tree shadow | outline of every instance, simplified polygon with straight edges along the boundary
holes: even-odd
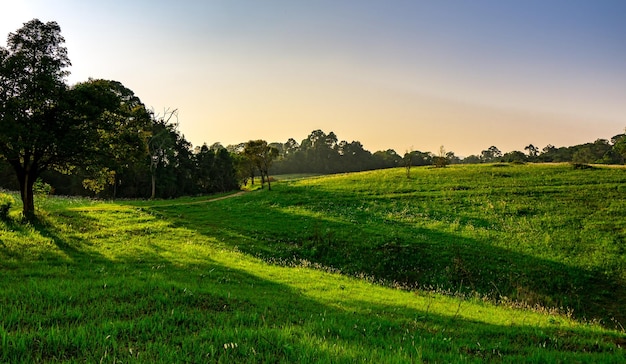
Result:
[[[95,263],[110,263],[109,259],[92,249],[85,249],[91,245],[89,241],[79,237],[75,234],[59,234],[59,226],[66,221],[70,221],[75,226],[80,226],[84,231],[88,230],[93,231],[98,229],[96,220],[83,213],[68,210],[58,211],[55,215],[38,215],[33,219],[29,223],[41,236],[50,239],[59,250],[72,261],[87,261]],[[52,252],[48,252],[48,260],[52,260],[56,258]]]
[[[541,306],[546,308],[572,312],[577,319],[598,320],[609,326],[626,322],[626,283],[619,277],[609,277],[598,271],[589,270],[495,246],[486,241],[467,238],[453,233],[419,227],[396,220],[377,221],[374,228],[368,225],[369,214],[359,212],[364,201],[355,201],[354,196],[334,191],[308,194],[309,188],[288,186],[288,198],[273,198],[273,193],[246,196],[223,203],[210,203],[206,205],[157,207],[151,208],[170,223],[202,233],[249,254],[274,262],[290,263],[304,260],[341,271],[345,274],[364,277],[396,286],[431,289],[453,293],[478,294],[495,302],[512,300],[529,307]],[[328,212],[335,211],[337,204],[344,204],[347,216],[333,216]],[[299,206],[305,206],[307,211],[299,211]],[[328,203],[333,203],[334,207],[328,209]]]
[[[202,355],[229,342],[238,344],[215,353],[215,360],[251,362],[258,351],[265,351],[274,361],[297,362],[306,354],[309,361],[353,362],[365,358],[416,361],[453,361],[461,356],[474,360],[502,360],[506,358],[523,358],[530,354],[537,356],[535,345],[543,345],[545,358],[555,354],[562,358],[584,352],[601,355],[615,353],[625,337],[572,328],[548,327],[541,330],[523,324],[522,319],[515,329],[465,317],[463,308],[447,314],[433,312],[428,305],[421,307],[379,303],[376,299],[364,299],[362,293],[336,287],[334,296],[316,299],[317,294],[305,295],[288,273],[272,279],[255,270],[255,266],[231,266],[206,254],[194,263],[183,263],[166,258],[169,254],[167,245],[149,245],[150,249],[141,257],[120,255],[112,261],[90,247],[90,242],[74,236],[66,237],[56,219],[46,219],[33,225],[34,229],[49,239],[70,258],[78,273],[75,279],[87,281],[86,285],[62,285],[53,288],[64,292],[37,306],[45,320],[32,324],[32,330],[42,333],[42,328],[53,327],[62,331],[77,323],[73,318],[53,317],[45,312],[58,303],[59,297],[76,297],[62,302],[69,309],[91,307],[80,319],[88,325],[105,325],[111,333],[107,340],[116,341],[115,349],[119,358],[133,358],[131,348],[148,351],[158,342],[178,348],[177,355],[184,355],[185,345],[191,345]],[[35,334],[29,342],[34,352],[42,352],[42,358],[79,357],[88,353],[79,351],[58,352],[65,348],[60,344],[38,347],[38,342],[46,343],[45,333]],[[63,219],[88,229],[98,229],[97,221],[83,212],[61,211]],[[161,217],[188,229],[191,222],[178,215],[169,215],[173,207],[159,208]],[[89,272],[102,265],[113,272],[106,278],[110,286],[106,287]],[[29,319],[11,321],[7,319],[2,328],[10,332],[16,324],[23,330],[29,330]],[[290,215],[277,210],[266,212],[259,217],[289,219]],[[257,237],[230,225],[233,232],[253,242]],[[308,222],[324,224],[332,229],[346,227],[333,225],[324,219],[307,218]],[[17,348],[3,347],[5,358],[20,354]],[[237,321],[236,335],[231,333],[219,320],[232,324]],[[215,327],[221,328],[225,333],[205,335]],[[34,280],[55,279],[46,275],[30,278]],[[520,343],[502,346],[502,342]],[[135,304],[141,294],[141,305]],[[203,209],[198,205],[187,209]]]

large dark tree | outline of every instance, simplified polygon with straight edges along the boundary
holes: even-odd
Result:
[[[90,130],[83,119],[72,113],[72,99],[64,79],[69,73],[66,69],[70,64],[59,25],[55,22],[44,23],[36,19],[24,24],[21,29],[9,34],[6,48],[0,47],[0,154],[14,169],[19,183],[24,216],[32,216],[34,212],[33,184],[42,171],[53,168],[66,169],[79,162],[82,158],[86,137]]]
[[[151,132],[151,115],[137,96],[130,90],[117,81],[91,79],[73,87],[72,90],[78,103],[77,108],[90,120],[94,120],[98,138],[93,146],[97,152],[92,160],[88,161],[87,174],[90,178],[83,184],[94,192],[102,190],[109,184],[113,185],[112,197],[116,197],[120,178],[135,165],[143,163],[148,153],[147,141]]]

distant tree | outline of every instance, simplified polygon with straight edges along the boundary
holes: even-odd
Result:
[[[626,160],[626,134],[618,134],[611,139],[612,145],[613,150],[617,158],[617,163],[624,164]]]
[[[214,142],[209,148],[209,149],[214,151],[218,151],[226,148],[219,142]]]
[[[528,152],[528,156],[530,161],[534,161],[537,157],[539,153],[539,149],[532,144],[530,144],[523,149]]]
[[[250,178],[252,179],[251,184],[254,185],[254,180],[256,168],[255,164],[248,157],[243,154],[243,148],[240,152],[235,152],[229,151],[233,159],[233,164],[235,168],[236,177],[238,182],[245,186]],[[246,144],[242,143],[244,145]]]
[[[492,146],[487,149],[488,150],[483,150],[480,157],[481,161],[487,163],[496,161],[503,156],[500,150],[496,147]]]
[[[482,162],[481,158],[479,156],[475,155],[469,155],[462,160],[462,163],[467,164],[477,164]]]
[[[537,157],[540,162],[551,162],[554,160],[554,156],[557,150],[557,148],[551,144],[548,144],[542,149],[540,154]]]
[[[9,34],[6,48],[0,47],[0,156],[11,165],[18,179],[23,207],[23,214],[27,217],[34,217],[34,202],[33,185],[43,171],[50,169],[68,170],[82,163],[86,155],[92,152],[91,145],[94,139],[93,130],[85,119],[75,112],[72,96],[65,82],[65,78],[69,73],[66,69],[70,64],[59,25],[55,22],[44,23],[36,19],[26,23],[14,33]]]
[[[542,153],[549,153],[555,151],[557,148],[551,144],[547,144],[542,150]]]
[[[376,169],[389,168],[397,167],[401,165],[403,158],[399,155],[392,149],[387,149],[389,150],[375,152],[372,156],[373,160],[372,168]]]
[[[571,161],[575,163],[614,163],[613,148],[607,139],[598,139],[593,143],[588,143],[571,147],[572,153],[572,157]]]
[[[295,139],[291,138],[289,138],[286,143],[284,143],[283,147],[284,155],[285,157],[290,156],[294,154],[300,149],[300,145],[297,143]]]
[[[338,144],[338,152],[340,156],[341,164],[341,170],[348,172],[361,171],[367,169],[372,159],[372,155],[369,151],[365,150],[362,144],[358,141],[346,142],[348,141],[343,141]]]
[[[527,157],[523,152],[519,151],[512,151],[504,154],[501,158],[504,162],[522,163],[526,161]]]
[[[440,146],[438,155],[433,158],[435,167],[438,168],[442,168],[446,167],[449,163],[444,146]]]
[[[308,137],[302,141],[300,148],[305,155],[306,162],[310,164],[308,168],[310,172],[325,173],[331,173],[340,171],[339,165],[338,139],[334,132],[326,134],[321,130],[314,130]]]
[[[268,182],[268,189],[271,190],[271,182],[269,176],[269,169],[273,161],[278,155],[278,150],[270,145],[264,140],[252,140],[247,142],[244,148],[244,154],[258,169],[261,174],[262,186],[265,180]]]
[[[403,164],[405,169],[406,177],[410,178],[411,169],[413,165],[413,150],[409,151],[407,150],[404,155],[403,160]]]
[[[429,152],[413,151],[412,153],[411,151],[413,163],[414,166],[425,166],[432,165],[433,163],[433,154]]]
[[[235,169],[235,163],[233,157],[224,147],[215,149],[210,149],[205,143],[196,154],[197,172],[198,183],[201,193],[223,192],[233,190],[239,187]]]
[[[461,163],[461,159],[455,155],[455,153],[451,151],[448,151],[446,154],[446,158],[447,158],[450,164],[457,164]]]
[[[201,193],[209,193],[211,189],[211,183],[210,172],[212,167],[214,163],[214,155],[209,148],[205,142],[203,145],[194,149],[195,156],[196,160],[197,170],[196,174],[197,182],[199,188]]]

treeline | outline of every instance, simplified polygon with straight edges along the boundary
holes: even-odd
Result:
[[[70,63],[59,26],[55,22],[43,23],[35,19],[14,33],[9,34],[7,48],[0,47],[0,187],[20,191],[25,215],[34,214],[34,190],[41,190],[66,195],[88,195],[109,198],[169,198],[234,190],[258,177],[271,188],[270,174],[309,173],[325,174],[390,168],[433,165],[439,167],[457,163],[520,162],[624,163],[626,156],[626,135],[620,133],[609,140],[601,139],[582,145],[559,148],[549,145],[540,150],[531,144],[522,151],[503,153],[493,145],[480,153],[462,159],[441,147],[437,153],[409,151],[401,155],[392,149],[371,153],[358,141],[341,141],[334,133],[315,130],[299,143],[291,137],[284,143],[269,143],[263,140],[254,140],[225,147],[218,143],[193,148],[178,129],[177,110],[166,110],[159,114],[147,109],[134,93],[117,81],[91,79],[71,86],[66,83]]]
[[[550,144],[540,149],[531,144],[524,148],[525,152],[519,151],[513,151],[502,154],[498,148],[494,146],[482,151],[480,155],[471,155],[461,160],[461,163],[473,164],[478,163],[503,162],[568,162],[580,164],[624,164],[626,161],[626,134],[620,134],[613,136],[610,140],[604,139],[597,139],[596,141],[568,147],[556,147]]]
[[[237,174],[238,159],[224,148],[203,146],[193,149],[191,144],[177,129],[175,123],[165,123],[162,118],[154,118],[149,128],[140,132],[145,135],[127,146],[127,153],[120,154],[117,160],[102,161],[98,164],[73,167],[71,171],[62,171],[51,169],[42,172],[39,176],[35,188],[47,185],[45,192],[61,195],[88,196],[104,198],[171,198],[189,195],[198,195],[229,191],[239,189],[241,179]],[[21,190],[14,170],[8,162],[0,159],[0,187],[11,190]]]
[[[292,137],[286,143],[270,143],[277,151],[277,159],[273,164],[271,170],[272,174],[311,173],[323,174],[360,171],[406,166],[435,166],[440,167],[450,164],[467,164],[505,162],[523,163],[528,162],[568,162],[586,164],[624,164],[626,160],[626,134],[619,134],[609,139],[599,139],[594,142],[568,147],[557,147],[548,145],[540,149],[531,144],[525,147],[523,151],[514,151],[503,153],[495,146],[491,146],[477,155],[471,155],[464,158],[456,156],[454,152],[446,151],[442,146],[438,152],[407,151],[401,155],[394,150],[390,149],[373,153],[365,149],[359,141],[338,141],[338,137],[332,132],[327,134],[321,130],[315,130],[299,144]],[[232,151],[238,149],[229,147]]]

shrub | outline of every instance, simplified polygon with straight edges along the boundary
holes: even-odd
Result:
[[[15,202],[12,196],[2,193],[0,193],[0,219],[2,220],[6,220],[8,219],[9,211],[12,206]]]
[[[582,163],[571,163],[573,169],[595,169],[595,167],[588,164]]]
[[[34,184],[33,187],[33,192],[37,195],[41,195],[46,196],[51,195],[54,191],[53,187],[49,184],[40,179],[37,179]]]

